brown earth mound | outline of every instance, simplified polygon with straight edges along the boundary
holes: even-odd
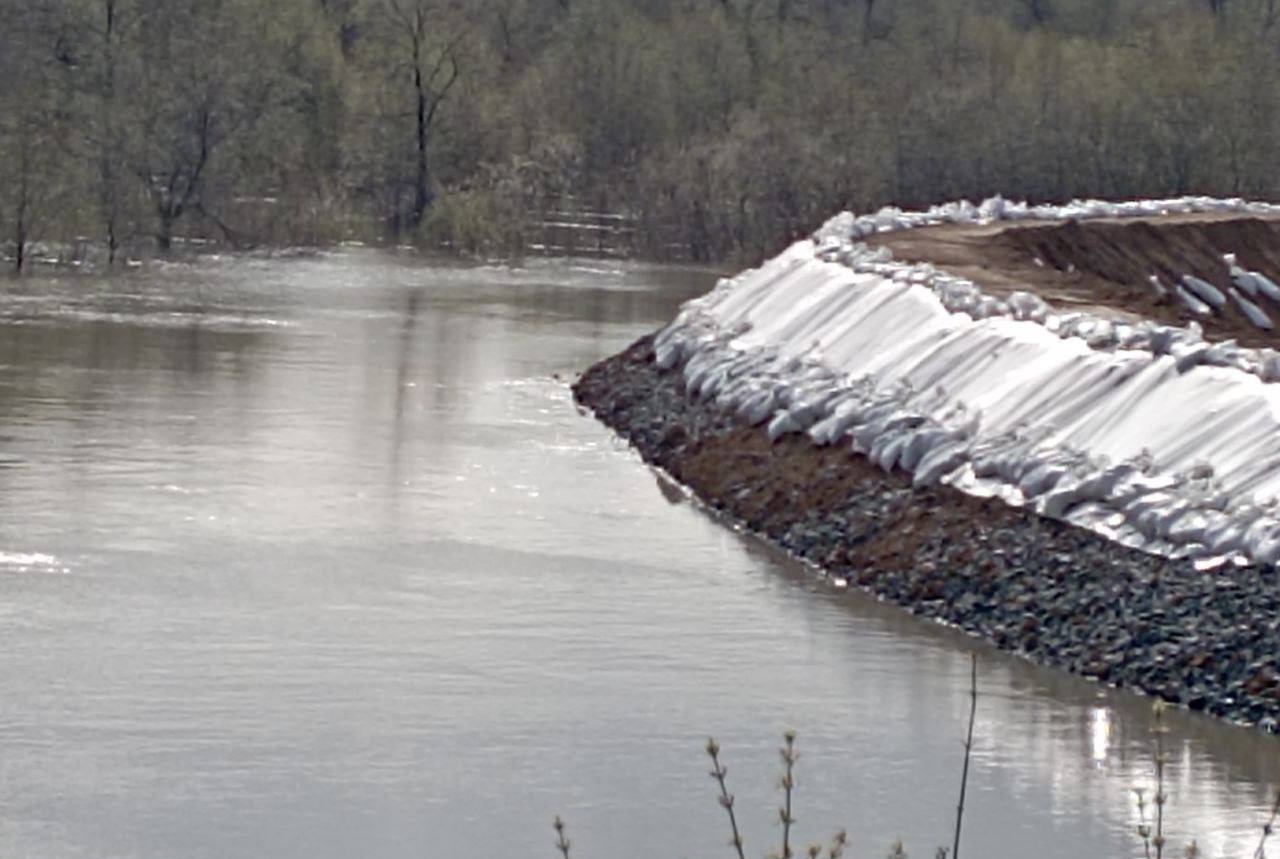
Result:
[[[1254,326],[1232,302],[1209,317],[1197,316],[1173,295],[1160,299],[1147,279],[1154,273],[1169,287],[1179,282],[1184,274],[1193,274],[1225,290],[1231,283],[1223,254],[1235,254],[1241,266],[1280,282],[1280,219],[1214,215],[1193,215],[1162,218],[979,225],[951,225],[887,234],[872,241],[890,249],[898,260],[930,263],[970,279],[997,296],[1019,289],[1033,291],[1063,310],[1082,309],[1111,316],[1122,315],[1181,325],[1198,320],[1210,340],[1235,339],[1243,345],[1280,347],[1280,331],[1263,331]],[[1256,301],[1280,327],[1280,307],[1261,297]]]

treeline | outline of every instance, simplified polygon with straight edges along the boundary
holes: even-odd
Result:
[[[0,243],[19,268],[36,241],[88,241],[111,260],[195,236],[236,246],[392,239],[473,252],[507,252],[530,243],[540,223],[568,210],[626,214],[628,246],[638,254],[705,260],[760,256],[844,207],[911,206],[999,192],[1036,201],[1192,193],[1279,198],[1277,101],[1280,95],[1280,0],[271,0],[0,0]]]

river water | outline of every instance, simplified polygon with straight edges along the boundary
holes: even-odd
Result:
[[[1031,666],[860,596],[828,590],[787,559],[717,523],[572,405],[571,375],[655,327],[715,279],[708,272],[593,262],[538,262],[522,268],[442,266],[404,255],[355,250],[314,256],[229,258],[154,267],[122,277],[35,276],[0,289],[0,857],[554,857],[551,818],[566,816],[577,857],[728,857],[727,831],[701,747],[709,733],[721,740],[751,856],[777,849],[777,745],[784,727],[799,730],[797,834],[804,843],[848,826],[855,857],[881,857],[899,836],[916,859],[951,841],[968,699],[969,653],[979,651],[980,693],[963,854],[972,857],[1127,857],[1141,854],[1131,787],[1152,784],[1149,702]],[[1275,740],[1178,712],[1169,719],[1169,842],[1198,838],[1205,856],[1251,855],[1280,770]]]

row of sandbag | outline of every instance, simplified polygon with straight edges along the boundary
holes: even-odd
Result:
[[[965,314],[974,319],[1002,317],[1041,324],[1062,338],[1081,338],[1094,349],[1129,349],[1147,351],[1155,355],[1174,355],[1181,371],[1199,365],[1229,367],[1256,375],[1268,382],[1280,381],[1280,352],[1267,348],[1258,349],[1242,347],[1233,339],[1214,343],[1205,342],[1202,329],[1196,321],[1187,326],[1170,326],[1146,320],[1135,323],[1109,319],[1086,312],[1057,313],[1051,305],[1028,291],[1015,291],[1003,299],[987,294],[973,281],[947,273],[928,263],[912,264],[895,262],[889,250],[829,234],[814,250],[817,259],[837,263],[861,273],[869,273],[930,289],[949,312]],[[1211,315],[1212,307],[1223,308],[1227,299],[1219,289],[1200,279],[1188,275],[1188,288],[1178,287],[1178,296],[1194,310],[1193,301],[1203,310],[1202,315]],[[1238,288],[1253,298],[1265,297],[1280,305],[1280,287],[1260,273],[1242,270],[1229,255],[1227,259]],[[1233,289],[1232,297],[1260,328],[1271,325],[1268,316],[1253,302],[1246,299]],[[1168,296],[1170,291],[1153,275],[1152,284],[1163,298]]]
[[[1193,417],[1194,408],[1213,399],[1214,376],[1188,378],[1174,411],[1196,431],[1176,438],[1180,464],[1171,475],[1155,474],[1131,448],[1119,465],[1047,441],[1052,430],[1083,415],[1090,421],[1112,422],[1125,409],[1122,402],[1081,412],[1082,406],[1140,373],[1142,389],[1157,402],[1168,402],[1171,381],[1202,364],[1245,369],[1238,346],[1204,343],[1196,330],[1153,328],[1149,332],[1173,337],[1145,361],[1133,353],[1098,348],[1098,327],[1108,325],[1124,339],[1139,327],[1043,314],[1010,298],[991,323],[1019,328],[1025,323],[1062,338],[1080,340],[1063,369],[1021,393],[1034,408],[1016,408],[1042,418],[1028,423],[1003,419],[984,429],[980,411],[966,409],[954,385],[972,388],[976,377],[955,371],[988,359],[975,317],[945,307],[948,281],[929,267],[896,265],[864,247],[841,249],[843,265],[826,264],[812,244],[804,241],[758,270],[721,283],[712,293],[687,304],[654,343],[661,366],[681,368],[693,396],[710,396],[754,425],[767,422],[770,436],[806,430],[818,444],[847,439],[883,467],[908,469],[920,483],[946,479],[964,489],[966,481],[997,487],[1014,501],[1032,500],[1043,513],[1077,521],[1151,550],[1217,559],[1246,556],[1269,562],[1280,554],[1280,531],[1268,505],[1256,503],[1258,482],[1270,480],[1269,457],[1228,457],[1217,490],[1194,483],[1214,480],[1213,469],[1196,459],[1194,439],[1208,433],[1211,448],[1238,430],[1251,433],[1257,417],[1213,412],[1226,423]],[[859,367],[877,363],[881,349],[888,360],[927,361],[939,369],[941,384],[924,383],[918,395],[899,379],[905,367],[855,380],[836,371],[853,354]],[[948,340],[944,353],[935,339],[901,347],[927,327]]]
[[[1279,205],[1236,198],[1187,197],[1167,199],[1114,202],[1095,200],[1075,200],[1065,205],[1030,205],[1024,202],[1008,201],[998,195],[979,204],[963,201],[941,204],[924,211],[905,211],[895,207],[886,207],[873,214],[857,216],[847,211],[831,219],[814,233],[814,239],[822,245],[854,243],[876,234],[947,224],[980,223],[999,221],[1040,220],[1055,221],[1166,216],[1175,214],[1232,213],[1269,215],[1280,213]],[[1273,322],[1256,300],[1263,296],[1280,305],[1280,287],[1261,273],[1244,270],[1236,264],[1234,255],[1227,255],[1233,286],[1227,289],[1231,299],[1252,324],[1263,330],[1274,330]],[[1151,275],[1150,281],[1157,294],[1163,297],[1173,293],[1196,315],[1210,316],[1224,308],[1228,296],[1207,281],[1189,274],[1171,289],[1156,275]]]
[[[1270,317],[1258,302],[1264,298],[1274,304],[1280,305],[1280,286],[1262,273],[1247,270],[1238,265],[1234,254],[1224,256],[1232,283],[1225,294],[1216,286],[1198,277],[1189,274],[1182,276],[1182,282],[1174,286],[1173,291],[1182,303],[1195,314],[1207,317],[1224,310],[1228,296],[1256,328],[1268,331],[1273,330],[1274,325]],[[1170,291],[1157,275],[1151,275],[1150,280],[1153,288],[1159,297],[1167,297]]]
[[[1004,221],[1034,220],[1057,221],[1115,218],[1151,217],[1174,214],[1233,213],[1264,215],[1280,213],[1280,205],[1234,198],[1225,199],[1197,196],[1166,199],[1116,202],[1089,199],[1072,201],[1064,205],[1031,205],[1025,202],[1007,200],[998,195],[977,204],[964,200],[934,206],[924,211],[908,211],[895,207],[885,207],[875,213],[858,216],[850,212],[843,212],[827,221],[813,236],[819,242],[830,237],[857,241],[876,234],[946,224],[971,224]]]
[[[843,379],[821,364],[796,359],[769,348],[742,349],[709,318],[688,317],[663,331],[655,342],[661,364],[680,368],[689,397],[710,399],[752,425],[763,425],[771,439],[803,431],[817,445],[847,444],[886,471],[905,469],[917,486],[946,482],[964,490],[997,494],[1013,504],[1030,504],[1043,515],[1074,521],[1133,546],[1171,556],[1195,558],[1205,566],[1246,559],[1271,565],[1280,560],[1280,521],[1274,504],[1228,498],[1219,490],[1211,466],[1199,462],[1184,473],[1158,474],[1147,452],[1118,463],[1045,442],[1052,428],[1034,425],[992,436],[981,435],[982,414],[959,403],[945,403],[935,390],[916,391],[903,381],[879,388],[871,378]]]

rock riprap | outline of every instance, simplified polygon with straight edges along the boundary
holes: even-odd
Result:
[[[688,303],[668,327],[593,368],[574,387],[579,401],[710,506],[819,568],[827,575],[1050,665],[1274,730],[1280,715],[1280,509],[1280,362],[1269,350],[1206,342],[1199,329],[1062,311],[1030,291],[995,296],[932,265],[895,262],[885,249],[863,244],[868,220],[843,216],[773,260]],[[1271,281],[1223,261],[1260,313]],[[1008,217],[1028,209],[990,202],[982,207],[947,209],[955,217]],[[882,214],[877,231],[928,226],[919,217]],[[1153,204],[1106,204],[1130,207],[1096,217],[1146,216]],[[1256,205],[1235,201],[1200,202],[1206,212]]]
[[[689,488],[705,505],[816,567],[832,581],[851,584],[920,615],[950,624],[1036,661],[1275,732],[1280,716],[1280,579],[1274,569],[1232,564],[1205,572],[1191,564],[1124,546],[1093,532],[991,499],[980,499],[945,485],[917,486],[901,470],[887,473],[847,447],[819,447],[798,434],[773,441],[712,401],[689,398],[679,372],[659,369],[650,337],[594,367],[575,386],[575,398],[626,440],[649,462]]]

